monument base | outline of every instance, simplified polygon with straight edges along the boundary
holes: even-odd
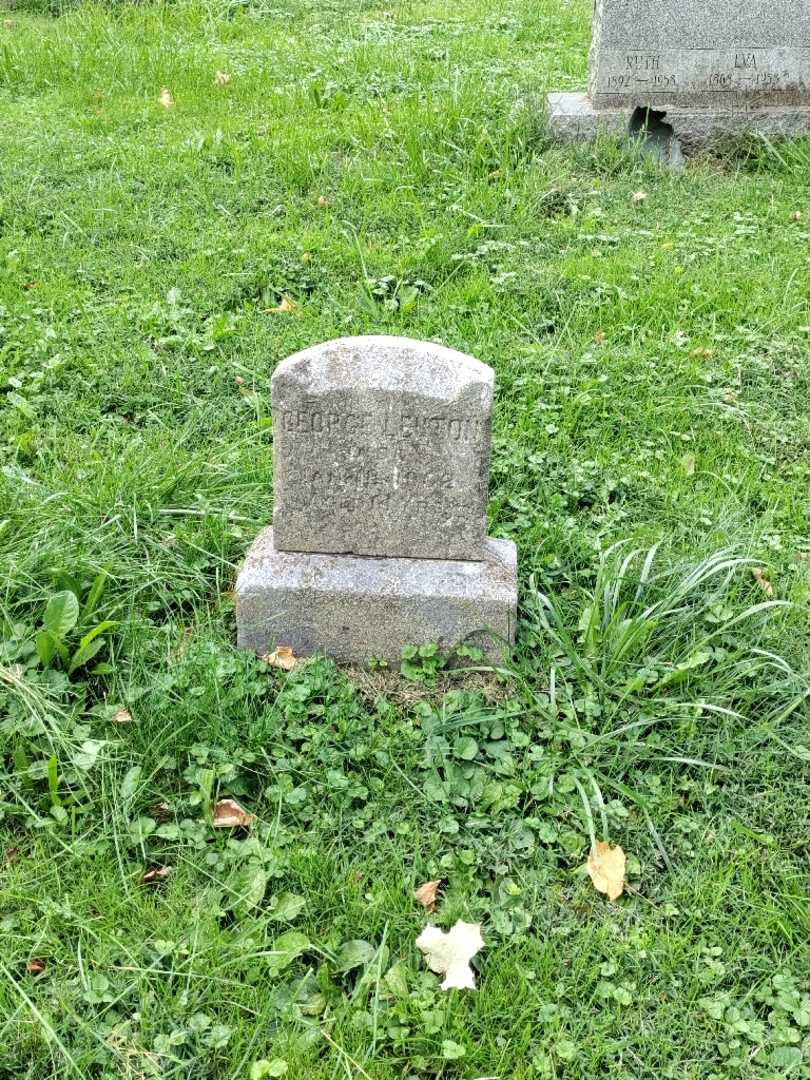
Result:
[[[481,647],[492,662],[502,661],[505,644],[514,641],[517,602],[516,549],[512,541],[488,539],[483,562],[281,552],[275,549],[271,526],[261,532],[249,551],[236,583],[237,645],[264,655],[280,645],[291,647],[297,657],[322,654],[341,661],[363,663],[375,658],[398,664],[403,647],[436,642],[446,650],[463,642]]]
[[[697,151],[728,137],[754,132],[772,138],[796,137],[810,134],[810,108],[797,106],[780,108],[770,107],[747,111],[714,111],[692,108],[662,108],[663,120],[672,127],[674,136],[686,151]],[[553,93],[548,95],[547,116],[551,131],[558,140],[568,142],[593,140],[600,134],[627,136],[635,109],[595,109],[587,93]],[[652,103],[651,109],[660,110]]]

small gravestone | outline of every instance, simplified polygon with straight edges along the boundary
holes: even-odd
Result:
[[[596,0],[588,93],[549,95],[549,117],[552,130],[563,140],[594,137],[600,130],[616,133],[637,132],[667,124],[686,149],[697,148],[729,134],[755,130],[772,137],[810,133],[810,3],[806,0],[658,0]]]
[[[490,445],[490,419],[494,385],[493,370],[466,355],[434,344],[384,337],[335,340],[284,360],[274,372],[272,383],[275,506],[273,519],[275,542],[279,550],[344,554],[480,560],[484,554]]]
[[[277,367],[272,379],[275,508],[272,528],[265,528],[249,551],[236,585],[238,644],[264,654],[283,644],[299,656],[321,653],[346,661],[398,660],[404,645],[436,642],[447,649],[466,641],[481,646],[495,660],[514,636],[516,609],[516,552],[513,542],[486,538],[486,512],[494,372],[476,359],[438,345],[391,337],[364,337],[335,340],[292,356]]]

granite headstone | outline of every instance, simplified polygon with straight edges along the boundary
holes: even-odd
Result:
[[[276,545],[280,550],[382,556],[480,560],[484,553],[490,444],[490,420],[494,383],[493,370],[473,358],[440,345],[389,337],[344,338],[311,348],[282,361],[272,376],[275,505],[273,520]]]
[[[588,94],[550,94],[549,115],[552,128],[563,139],[592,137],[600,130],[626,132],[634,115],[648,111],[667,122],[687,149],[698,147],[725,135],[753,129],[773,136],[810,132],[810,4],[805,0],[671,0],[596,0],[590,66],[590,80]]]

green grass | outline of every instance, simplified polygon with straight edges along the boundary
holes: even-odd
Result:
[[[0,1077],[249,1077],[256,1061],[286,1061],[288,1078],[698,1078],[810,1076],[809,562],[810,146],[741,142],[672,176],[616,144],[561,149],[542,128],[542,93],[585,82],[590,6],[585,0],[220,2],[65,9],[29,0],[0,18],[0,850]],[[295,349],[342,334],[369,331],[436,339],[480,357],[498,371],[490,530],[519,544],[522,613],[516,653],[494,688],[466,678],[404,689],[313,661],[286,675],[235,651],[231,587],[243,551],[272,514],[269,374]],[[411,892],[431,877],[446,882],[437,922],[482,921],[478,993],[443,995],[413,946],[426,920]],[[593,835],[621,844],[631,857],[628,892],[613,905],[597,894],[581,870]],[[62,620],[67,657],[44,667],[34,647],[50,599],[69,589],[82,601],[77,626]],[[258,817],[249,835],[223,835],[206,817],[218,796],[233,796]],[[66,675],[82,636],[107,621],[99,653]],[[357,939],[363,963],[346,971],[345,943]],[[147,868],[172,866],[159,885],[142,884]],[[293,314],[270,312],[288,296]]]

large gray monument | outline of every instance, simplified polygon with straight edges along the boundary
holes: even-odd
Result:
[[[359,663],[373,658],[396,662],[404,645],[437,642],[447,648],[468,640],[496,659],[514,636],[516,609],[516,550],[510,541],[488,539],[485,532],[494,372],[476,359],[438,345],[391,337],[344,338],[310,348],[281,362],[272,377],[275,505],[272,527],[264,530],[249,551],[236,585],[238,645],[263,653],[288,645],[298,657],[319,653]]]
[[[697,148],[723,136],[753,129],[770,136],[810,133],[810,2],[804,0],[617,0],[596,0],[588,93],[549,95],[549,118],[552,129],[562,139],[592,138],[601,130],[618,133],[642,129],[648,109],[672,127],[675,136],[686,148]]]

